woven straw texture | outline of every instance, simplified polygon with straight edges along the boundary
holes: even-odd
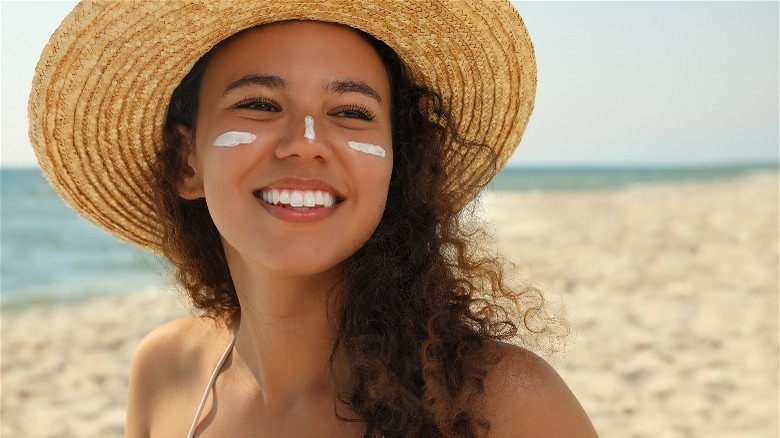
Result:
[[[533,107],[536,85],[536,65],[531,41],[517,11],[505,0],[327,0],[153,1],[80,2],[52,35],[38,62],[29,102],[30,138],[43,172],[59,195],[78,213],[123,240],[158,253],[160,229],[152,207],[149,170],[154,155],[161,146],[164,119],[172,92],[198,59],[220,41],[244,29],[270,22],[298,19],[342,23],[373,35],[393,48],[410,67],[416,80],[439,90],[458,124],[458,131],[464,138],[489,145],[497,155],[500,169],[518,145]],[[451,187],[483,179],[486,171],[485,157],[475,148],[452,148],[445,164],[451,176]],[[477,193],[465,193],[464,205]]]

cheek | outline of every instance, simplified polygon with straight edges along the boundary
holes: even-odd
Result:
[[[377,178],[388,178],[392,170],[393,160],[393,154],[392,143],[389,138],[385,139],[380,137],[376,139],[345,139],[340,142],[340,146],[348,156],[353,165],[358,166],[368,172],[378,172]]]
[[[350,148],[358,152],[371,156],[384,159],[387,158],[387,149],[379,145],[370,143],[355,141],[348,141],[347,144]]]
[[[198,131],[196,139],[199,148],[214,153],[229,153],[243,150],[249,147],[255,147],[267,139],[267,135],[260,133],[252,126],[247,124],[239,123],[232,124],[228,123],[221,123],[202,131]]]
[[[212,129],[202,135],[198,134],[197,145],[201,156],[205,157],[205,170],[209,173],[213,173],[215,177],[224,176],[225,173],[241,173],[254,164],[269,148],[267,135],[263,135],[248,127],[234,126],[228,126],[220,128]]]
[[[389,155],[385,158],[357,156],[356,160],[362,164],[360,178],[357,180],[362,184],[367,197],[370,201],[368,206],[369,210],[369,214],[374,225],[378,224],[383,214],[386,205],[392,171],[392,155]]]
[[[254,143],[258,135],[252,132],[231,130],[222,133],[216,137],[212,144],[213,147],[218,148],[233,148],[238,146],[250,144]]]
[[[352,166],[357,172],[357,181],[371,191],[379,193],[386,193],[388,189],[393,166],[393,157],[391,148],[383,149],[385,151],[383,156],[372,153],[367,153],[348,148],[347,152]]]
[[[364,164],[359,173],[354,176],[361,186],[360,191],[360,207],[362,212],[350,223],[349,227],[354,233],[348,247],[344,248],[343,260],[353,255],[362,248],[375,232],[384,214],[387,202],[392,165],[388,164],[381,166]],[[358,157],[357,162],[365,162],[366,158]]]

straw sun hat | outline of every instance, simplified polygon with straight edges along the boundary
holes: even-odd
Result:
[[[150,165],[162,143],[162,130],[171,94],[196,61],[220,41],[244,29],[271,22],[300,19],[342,23],[373,35],[393,48],[408,65],[415,79],[439,91],[458,124],[458,131],[463,137],[489,145],[496,154],[499,168],[505,163],[519,142],[533,107],[536,85],[536,65],[531,41],[517,11],[504,0],[279,0],[153,1],[92,1],[80,3],[63,21],[43,50],[34,77],[29,101],[30,139],[43,172],[59,195],[81,215],[127,242],[159,253],[161,232],[152,205]],[[446,160],[451,186],[481,180],[490,169],[484,158],[473,149],[451,147]],[[464,194],[463,205],[477,193]]]

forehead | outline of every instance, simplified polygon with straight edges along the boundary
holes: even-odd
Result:
[[[214,79],[230,80],[247,73],[266,73],[301,79],[316,74],[337,77],[360,76],[362,80],[378,81],[385,84],[374,84],[382,88],[388,88],[386,70],[374,47],[362,33],[349,27],[337,24],[314,21],[287,21],[260,26],[243,31],[220,43],[211,55],[205,75]],[[318,72],[312,72],[311,68],[318,68]]]

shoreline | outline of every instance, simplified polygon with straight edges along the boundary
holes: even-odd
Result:
[[[139,290],[130,290],[122,292],[111,292],[104,295],[92,294],[77,295],[64,297],[42,294],[38,294],[22,297],[16,297],[0,301],[0,316],[5,317],[11,317],[22,316],[29,312],[44,311],[70,307],[75,307],[83,305],[87,305],[94,301],[122,299],[120,298],[131,296],[139,296],[151,294],[169,294],[174,295],[178,294],[173,287],[160,285],[150,285]]]
[[[495,216],[491,212],[501,207],[497,205],[502,197],[523,194],[537,196],[558,195],[573,196],[589,194],[604,194],[624,192],[640,192],[662,190],[674,190],[686,187],[708,187],[714,184],[748,182],[753,180],[776,179],[780,178],[780,171],[765,165],[753,165],[746,170],[740,170],[740,174],[704,179],[659,180],[633,182],[627,185],[615,186],[591,187],[578,189],[566,188],[545,188],[511,189],[488,186],[480,196],[475,215],[478,219],[489,221],[487,225],[490,229]],[[82,304],[108,297],[121,297],[130,295],[147,293],[151,291],[169,290],[175,294],[175,285],[171,285],[168,272],[163,265],[150,265],[148,272],[143,273],[150,277],[157,277],[158,281],[136,290],[113,291],[105,295],[94,293],[68,296],[54,295],[38,292],[25,296],[0,297],[0,316],[24,314],[28,310],[47,309]],[[698,167],[691,166],[690,169],[711,169],[732,168],[741,169],[741,166],[723,165]],[[580,169],[586,171],[597,171],[602,168],[597,166],[592,169],[588,168]],[[634,168],[614,167],[615,171]],[[535,170],[534,166],[522,170]],[[35,169],[18,169],[23,171]],[[686,165],[680,169],[688,169]],[[654,166],[647,169],[652,171]],[[547,170],[555,168],[543,168]]]
[[[723,180],[688,182],[611,190],[494,192],[484,195],[477,214],[489,220],[495,243],[505,256],[518,264],[518,275],[541,286],[550,301],[561,304],[572,331],[564,351],[548,358],[577,396],[602,436],[732,437],[777,435],[778,420],[778,296],[780,261],[778,250],[778,172]],[[127,379],[132,353],[145,334],[163,323],[190,314],[174,289],[161,288],[0,315],[2,326],[2,379],[0,435],[31,437],[78,436],[122,437]]]

